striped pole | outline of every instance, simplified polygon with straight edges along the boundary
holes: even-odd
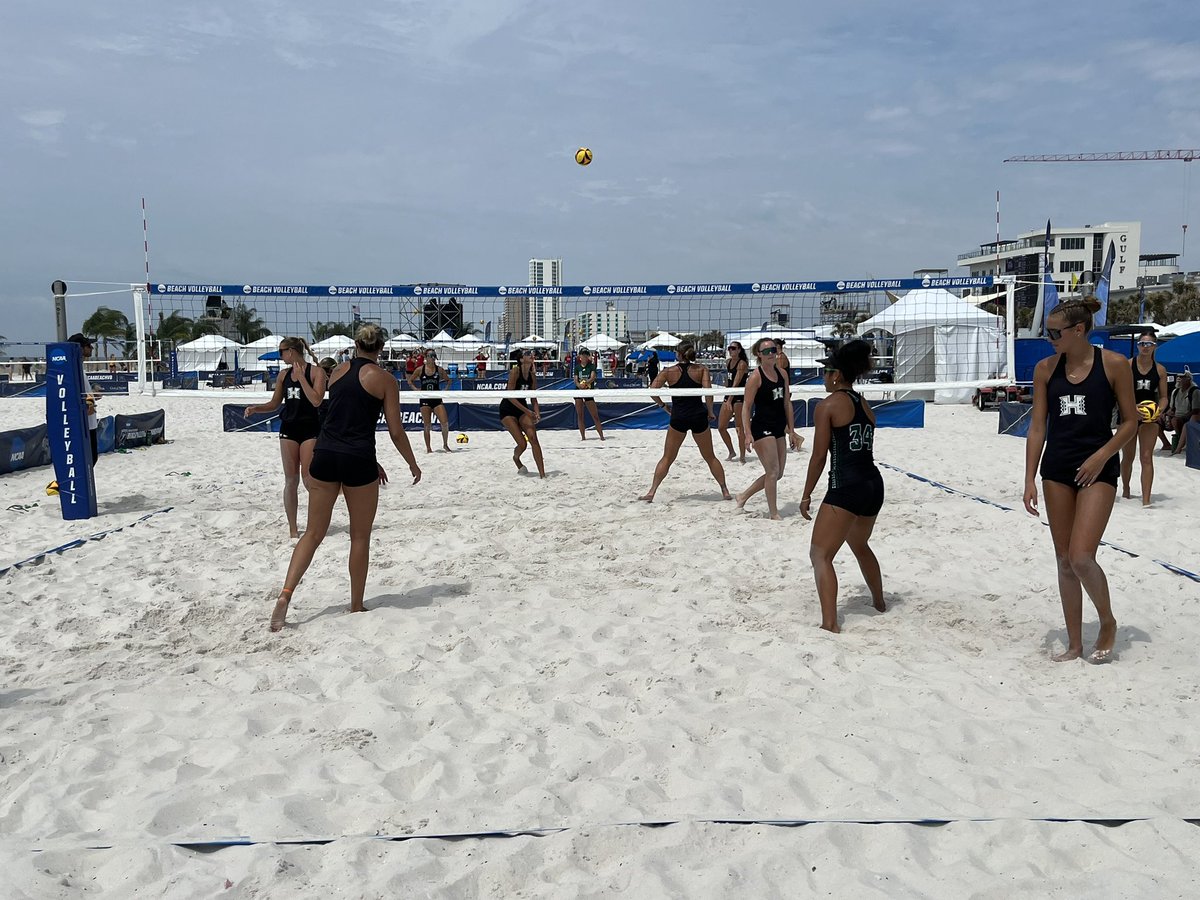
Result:
[[[144,253],[144,267],[147,295],[148,327],[151,338],[153,338],[154,328],[152,314],[152,296],[150,292],[150,270],[148,240],[148,224],[145,199],[143,195],[141,199],[141,205],[143,225]]]

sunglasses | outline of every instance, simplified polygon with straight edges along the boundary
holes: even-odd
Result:
[[[735,345],[731,345],[726,349],[729,351],[737,351],[741,349],[739,346]]]
[[[836,367],[824,366],[824,374],[834,374],[839,371]]]
[[[774,347],[761,348],[760,353],[762,355],[776,355],[778,352],[778,348]]]
[[[1058,329],[1047,327],[1046,332],[1050,340],[1055,341],[1060,339],[1063,333],[1081,323],[1075,323],[1060,329]]]
[[[1138,344],[1139,347],[1149,347],[1151,348],[1157,346],[1156,342],[1152,341],[1139,341]]]

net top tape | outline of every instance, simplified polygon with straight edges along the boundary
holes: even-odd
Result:
[[[457,298],[521,296],[584,297],[619,297],[728,296],[750,294],[848,293],[883,290],[904,291],[931,288],[955,289],[993,286],[1006,283],[1005,279],[992,276],[819,281],[762,281],[739,283],[694,283],[551,286],[502,285],[494,286],[464,285],[320,285],[160,283],[145,285],[151,296],[189,296],[194,295],[312,297],[453,297]]]

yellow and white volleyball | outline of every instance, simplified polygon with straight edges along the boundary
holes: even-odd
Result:
[[[586,166],[591,163],[593,156],[592,152],[589,148],[581,147],[575,152],[575,161],[582,166]]]
[[[456,438],[456,443],[461,444],[465,444],[469,443],[469,438],[467,434],[463,433],[459,433]]]
[[[57,480],[52,480],[46,487],[45,491],[48,496],[54,496],[59,494],[59,488]]]
[[[1158,406],[1156,402],[1152,400],[1146,400],[1137,404],[1138,415],[1143,422],[1148,422],[1153,420],[1158,414]]]

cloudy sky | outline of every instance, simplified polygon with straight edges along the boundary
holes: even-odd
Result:
[[[1185,163],[1001,165],[1012,154],[1200,147],[1200,5],[1095,1],[1087,4],[911,2],[777,0],[609,0],[591,5],[532,0],[212,0],[204,2],[5,0],[0,13],[0,335],[42,340],[54,334],[50,281],[143,281],[141,196],[148,198],[152,280],[281,283],[522,283],[530,256],[562,256],[568,284],[902,276],[921,266],[954,267],[955,256],[994,236],[994,192],[1001,189],[1005,236],[1040,227],[1128,219],[1144,221],[1143,251],[1178,251],[1185,212]],[[72,331],[99,302],[129,305],[120,297],[75,299],[68,314]],[[578,168],[571,155],[580,144],[594,149],[594,164]],[[1200,269],[1200,242],[1184,264]]]

